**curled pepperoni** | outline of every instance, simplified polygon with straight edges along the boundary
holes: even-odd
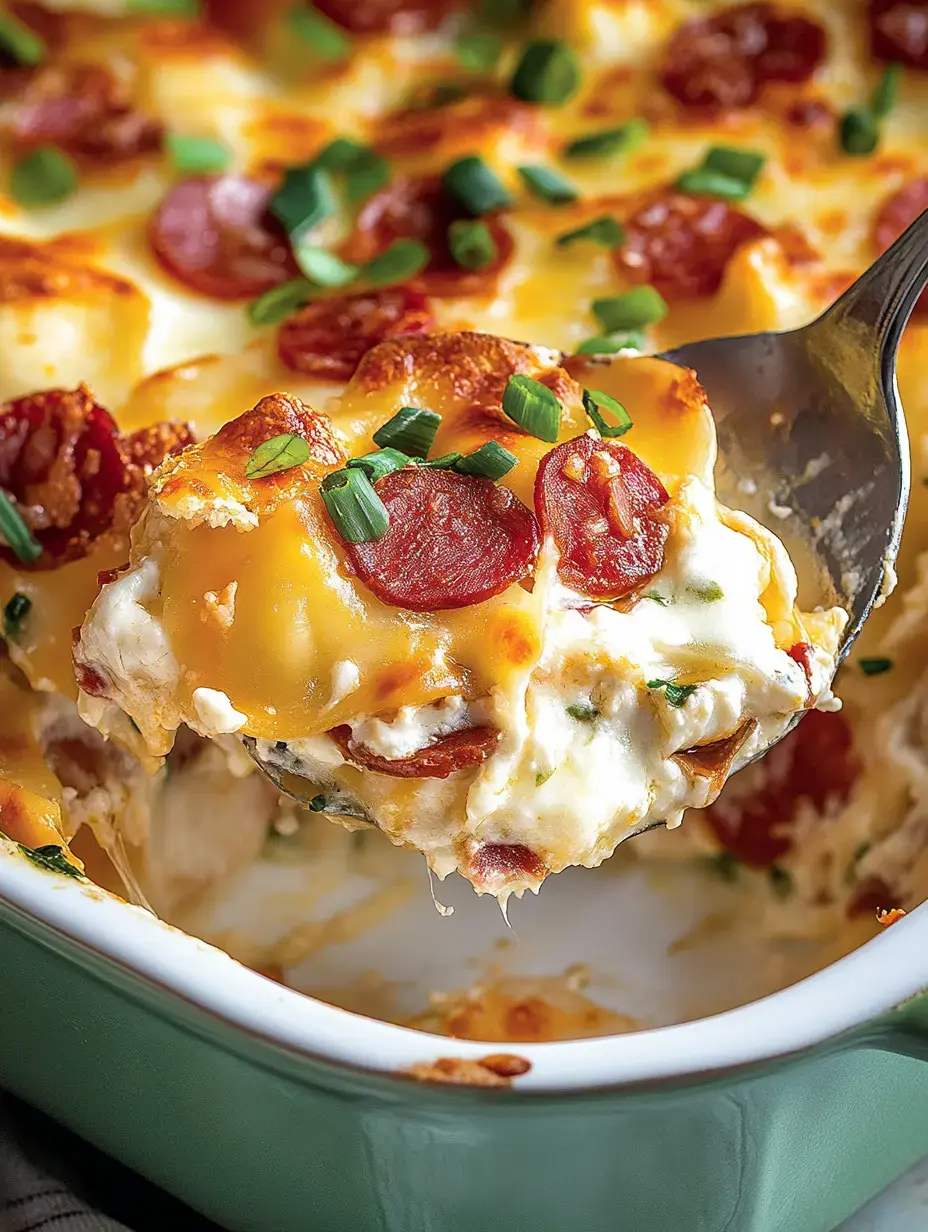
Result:
[[[461,0],[317,0],[316,7],[344,29],[357,33],[388,33],[400,35],[412,34],[435,28],[453,10],[461,7]]]
[[[928,177],[922,177],[910,181],[885,201],[876,215],[873,230],[873,242],[879,252],[885,251],[928,206]],[[928,292],[923,292],[916,305],[915,312],[919,317],[928,317]]]
[[[298,275],[285,232],[268,212],[269,185],[238,175],[202,175],[179,181],[167,194],[150,220],[149,239],[154,253],[160,264],[189,289],[216,299],[227,300],[254,297]]]
[[[928,70],[928,2],[924,0],[870,0],[869,11],[871,50],[875,58],[887,61],[900,62],[920,70]]]
[[[829,801],[846,802],[860,768],[853,749],[850,729],[840,713],[809,711],[798,727],[767,753],[759,765],[747,769],[724,788],[718,799],[703,814],[723,846],[742,863],[757,867],[767,867],[791,849],[790,829],[803,800],[821,812]],[[755,791],[745,791],[753,784]]]
[[[486,844],[477,849],[471,860],[470,867],[471,878],[476,885],[496,893],[505,888],[510,882],[542,881],[549,871],[542,858],[524,844]]]
[[[375,754],[363,745],[352,743],[350,726],[341,725],[328,733],[339,746],[346,757],[364,768],[395,777],[408,778],[447,778],[451,773],[481,764],[495,750],[501,735],[500,730],[485,726],[455,731],[439,738],[431,744],[404,758],[388,759]]]
[[[374,485],[390,516],[390,527],[382,539],[344,546],[357,577],[385,603],[419,612],[460,608],[488,600],[528,575],[537,557],[540,536],[534,515],[507,489],[481,477],[410,467],[386,475]]]
[[[602,601],[620,598],[654,576],[661,569],[669,527],[653,515],[670,500],[658,477],[625,445],[584,435],[553,448],[542,460],[535,481],[535,506],[544,534],[552,536],[559,552],[558,573],[565,584],[586,597]]]
[[[447,238],[449,224],[464,216],[461,209],[444,191],[438,178],[429,177],[417,179],[400,177],[370,199],[359,213],[355,231],[345,246],[344,255],[351,261],[365,262],[377,255],[398,238],[417,238],[425,243],[431,254],[431,260],[418,281],[425,291],[437,297],[488,295],[493,292],[500,272],[512,256],[514,242],[500,218],[484,218],[496,244],[496,258],[482,270],[472,271],[460,268],[452,257]]]
[[[721,109],[744,107],[756,101],[765,83],[772,81],[799,83],[810,78],[826,55],[826,35],[821,25],[797,14],[785,13],[772,4],[756,3],[729,7],[686,23],[677,30],[665,48],[659,76],[664,87],[677,100],[690,107]]]
[[[376,344],[397,336],[424,333],[434,329],[435,323],[428,298],[415,288],[399,286],[311,303],[284,322],[278,333],[278,353],[283,363],[292,370],[310,375],[338,380],[349,380],[364,355]]]
[[[738,247],[766,235],[766,229],[754,219],[726,202],[669,191],[638,209],[626,222],[626,243],[616,251],[615,260],[620,271],[633,282],[654,285],[668,300],[711,295],[719,288],[728,262]]]

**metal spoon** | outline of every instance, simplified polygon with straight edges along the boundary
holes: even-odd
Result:
[[[708,398],[717,425],[720,456],[718,491],[723,502],[753,513],[786,540],[793,556],[804,553],[815,571],[818,592],[812,602],[842,605],[850,615],[836,659],[843,660],[889,580],[898,550],[910,486],[908,442],[895,374],[898,341],[928,278],[928,210],[819,318],[799,330],[706,340],[668,351],[661,358],[695,370]],[[292,771],[285,754],[262,759],[249,737],[244,744],[263,772],[287,795],[320,810],[359,818],[356,804],[349,810],[339,792],[322,808],[318,788]]]

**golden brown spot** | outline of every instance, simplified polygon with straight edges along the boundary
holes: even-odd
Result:
[[[888,927],[902,919],[906,914],[905,910],[900,908],[893,908],[889,909],[882,909],[877,912],[877,922],[883,927]]]
[[[495,620],[491,629],[491,636],[495,645],[507,661],[514,666],[526,665],[534,661],[538,656],[540,649],[537,633],[531,619],[522,613],[510,612],[503,614]]]
[[[423,1082],[486,1087],[507,1088],[511,1086],[513,1078],[527,1072],[531,1067],[530,1062],[520,1058],[510,1058],[502,1064],[503,1071],[512,1070],[518,1061],[524,1068],[515,1067],[517,1072],[499,1072],[500,1054],[492,1054],[489,1058],[474,1060],[451,1057],[438,1058],[434,1061],[418,1063],[408,1068],[405,1072]],[[488,1059],[491,1065],[485,1064]]]
[[[400,694],[429,669],[430,663],[414,662],[409,662],[389,665],[378,674],[374,688],[376,696],[385,700],[396,694]]]
[[[757,727],[757,721],[751,718],[729,736],[673,754],[671,759],[675,761],[685,773],[693,777],[710,779],[710,790],[714,798],[722,789],[737,755]]]

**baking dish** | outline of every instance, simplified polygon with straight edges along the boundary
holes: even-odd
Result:
[[[826,1232],[927,1151],[928,1007],[924,907],[817,975],[740,1008],[680,1025],[591,1040],[516,1047],[532,1068],[504,1091],[422,1083],[402,1071],[440,1057],[481,1058],[499,1046],[453,1040],[368,1019],[285,989],[204,944],[92,886],[37,869],[6,844],[0,860],[0,981],[5,1037],[0,1072],[1,1083],[234,1232],[465,1229],[487,1226],[550,1232],[627,1228],[642,1232]]]

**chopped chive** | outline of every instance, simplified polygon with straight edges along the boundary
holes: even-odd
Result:
[[[901,63],[890,63],[884,70],[880,80],[875,88],[871,98],[871,110],[878,119],[882,119],[892,111],[896,104],[900,87],[903,69]]]
[[[326,798],[324,794],[318,794],[308,802],[308,806],[311,811],[318,812],[324,811],[326,807]]]
[[[246,310],[250,323],[257,327],[276,324],[290,316],[309,301],[313,294],[313,285],[304,278],[297,278],[272,288],[251,302]]]
[[[570,142],[564,149],[564,156],[568,158],[596,158],[633,152],[646,140],[650,131],[648,123],[644,119],[635,118],[617,127],[585,135]]]
[[[865,156],[874,152],[879,142],[879,125],[877,119],[868,107],[850,108],[842,117],[839,129],[840,148],[847,154],[854,156]]]
[[[557,172],[542,165],[522,165],[517,168],[518,173],[529,191],[533,195],[551,205],[558,205],[572,203],[578,199],[578,192],[569,182]]]
[[[442,183],[445,191],[472,215],[478,217],[496,210],[507,208],[512,204],[509,194],[497,176],[479,156],[468,156],[455,162],[445,170]]]
[[[600,711],[588,701],[583,702],[573,703],[566,707],[566,711],[569,716],[579,721],[591,722],[600,716]]]
[[[420,467],[428,469],[445,470],[455,469],[458,463],[464,457],[460,452],[454,451],[431,460],[421,460],[417,463]]]
[[[4,52],[16,62],[26,66],[35,66],[42,62],[47,52],[47,47],[43,39],[33,30],[8,13],[0,13],[0,51]]]
[[[21,853],[40,868],[73,878],[85,880],[79,869],[68,860],[64,848],[59,845],[46,845],[33,849],[21,844],[17,844]]]
[[[455,42],[455,53],[459,63],[466,69],[477,72],[486,72],[493,68],[499,59],[502,47],[500,38],[497,34],[490,32],[473,31],[461,34]]]
[[[332,216],[336,210],[336,202],[328,175],[313,163],[289,167],[286,171],[282,184],[271,197],[268,204],[269,211],[283,226],[293,241],[297,241],[320,222]]]
[[[585,340],[577,346],[575,353],[592,355],[603,354],[614,354],[624,350],[643,352],[646,346],[643,332],[635,330],[607,336],[595,336]]]
[[[724,596],[724,591],[717,582],[711,581],[700,586],[691,586],[687,587],[687,592],[702,602],[710,603],[720,601]]]
[[[572,97],[580,85],[581,75],[576,56],[568,45],[558,40],[539,39],[531,42],[525,47],[510,83],[510,91],[516,97],[529,102],[553,104],[562,104]]]
[[[736,880],[740,866],[739,862],[729,851],[723,851],[709,857],[711,867],[721,879],[727,882],[732,882]]]
[[[245,475],[249,480],[263,478],[295,467],[307,461],[310,456],[310,447],[305,438],[293,433],[278,435],[267,440],[257,447],[246,462]]]
[[[651,286],[641,286],[617,296],[598,299],[593,301],[591,306],[594,313],[605,330],[611,332],[640,328],[660,321],[667,315],[668,309],[666,302],[656,289]]]
[[[402,282],[416,275],[427,266],[431,257],[429,250],[420,239],[397,239],[390,246],[367,263],[363,268],[362,273],[367,282],[372,286],[387,286]]]
[[[293,255],[301,271],[309,281],[320,287],[335,288],[344,286],[356,279],[360,272],[360,267],[343,261],[338,256],[319,246],[297,243],[293,249]]]
[[[10,193],[18,203],[25,206],[45,206],[59,203],[69,197],[77,187],[78,179],[77,169],[73,161],[54,146],[41,146],[13,164],[10,181]]]
[[[751,191],[766,161],[766,155],[757,151],[735,147],[715,146],[708,151],[699,166],[680,175],[675,183],[681,190],[696,194],[716,196],[725,199],[737,201],[745,199]]]
[[[190,175],[220,172],[227,169],[231,160],[231,154],[221,143],[209,137],[175,133],[168,133],[165,138],[165,147],[175,170],[181,174]]]
[[[313,165],[322,170],[335,173],[348,171],[360,158],[371,152],[369,148],[349,138],[339,137],[334,139],[319,152],[313,161]]]
[[[202,10],[201,0],[127,0],[127,10],[131,13],[168,15],[195,18],[201,16]]]
[[[793,879],[791,874],[785,869],[775,864],[768,868],[768,877],[772,890],[777,897],[783,899],[789,897],[793,890]]]
[[[893,669],[894,664],[892,659],[884,657],[872,657],[859,659],[859,665],[862,672],[866,675],[870,676],[883,674]]]
[[[9,640],[17,640],[22,631],[22,626],[32,608],[32,601],[27,595],[21,592],[16,592],[7,603],[3,610],[3,626],[4,636]]]
[[[339,470],[326,476],[320,488],[321,495],[329,516],[342,539],[350,543],[368,542],[382,538],[389,528],[389,514],[364,471],[356,467]]]
[[[535,773],[535,784],[536,788],[540,788],[542,786],[552,777],[554,770],[550,770],[548,771],[539,771]]]
[[[624,229],[620,223],[609,215],[599,217],[580,227],[564,233],[558,237],[555,242],[558,247],[565,247],[581,240],[588,240],[602,246],[611,248],[620,245],[626,238]]]
[[[676,179],[676,185],[681,191],[695,195],[710,196],[732,201],[743,201],[749,194],[750,188],[744,181],[701,167],[684,172]]]
[[[0,489],[0,534],[19,560],[25,563],[32,563],[42,555],[42,547],[36,540],[5,492]]]
[[[448,243],[451,254],[458,266],[471,270],[480,270],[492,265],[498,256],[498,249],[492,233],[486,223],[478,219],[462,219],[451,222],[448,229]]]
[[[667,597],[654,590],[646,591],[643,597],[656,603],[661,606],[666,606],[670,604],[671,600]]]
[[[433,444],[442,418],[435,412],[423,408],[403,407],[373,434],[373,441],[381,449],[391,448],[414,458],[426,458]]]
[[[591,420],[604,438],[616,438],[625,434],[633,425],[631,417],[623,405],[604,391],[584,389],[582,397],[584,409]],[[612,425],[604,418],[603,411],[613,416],[616,422]]]
[[[340,27],[321,12],[306,4],[297,4],[292,7],[287,15],[287,21],[293,33],[310,47],[318,58],[330,62],[338,62],[350,55],[352,50],[352,40]]]
[[[358,204],[384,186],[390,178],[390,163],[372,148],[345,137],[338,137],[331,142],[313,159],[313,165],[322,171],[343,175],[346,195],[350,204]]]
[[[459,473],[481,476],[496,481],[511,471],[518,463],[517,457],[494,440],[490,440],[470,455],[460,458],[454,467]]]
[[[502,397],[502,409],[507,416],[536,438],[552,443],[557,440],[561,417],[562,407],[554,393],[546,386],[522,373],[510,377]]]
[[[359,468],[365,472],[372,483],[386,475],[410,465],[413,459],[405,453],[390,447],[358,457],[351,459],[346,463],[347,467],[354,467]]]
[[[646,681],[647,689],[658,690],[663,689],[668,704],[676,708],[681,708],[696,689],[697,685],[678,685],[670,681],[657,679]]]

